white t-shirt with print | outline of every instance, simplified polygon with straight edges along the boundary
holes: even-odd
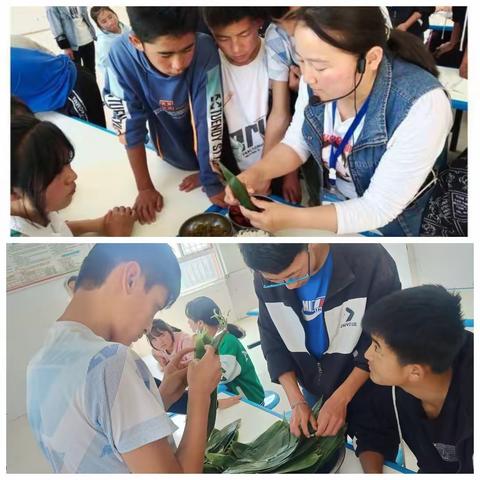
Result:
[[[75,33],[78,46],[83,46],[92,42],[93,38],[88,27],[83,18],[80,11],[80,7],[72,7],[71,10],[73,24],[75,29]]]
[[[269,81],[266,60],[264,41],[260,38],[261,44],[257,57],[247,65],[237,66],[229,62],[223,53],[219,50],[221,62],[224,97],[224,112],[227,123],[232,149],[238,165],[242,171],[253,165],[262,157],[268,109]]]
[[[16,216],[10,216],[10,229],[21,236],[32,237],[47,237],[56,236],[73,237],[73,234],[66,223],[57,212],[50,212],[48,215],[49,222],[45,227],[36,223],[30,221],[22,217]],[[15,234],[11,236],[16,236]]]
[[[66,321],[57,322],[49,329],[45,344],[29,363],[27,370],[27,415],[36,440],[55,473],[130,473],[122,454],[166,437],[174,449],[172,434],[177,428],[167,415],[155,381],[142,359],[129,348],[119,343],[107,342],[81,323]]]
[[[355,189],[352,183],[337,183],[338,187],[351,195],[350,200],[335,203],[337,218],[337,234],[348,234],[377,229],[387,224],[394,219],[408,206],[422,186],[445,145],[445,141],[452,126],[452,115],[450,102],[442,88],[436,88],[421,96],[414,104],[403,121],[399,125],[387,144],[387,149],[378,165],[367,189],[361,197],[354,198]],[[292,121],[282,141],[293,149],[304,163],[311,154],[303,137],[302,128],[304,121],[304,110],[309,101],[307,86],[302,77],[300,81],[299,92]],[[332,113],[330,104],[325,110],[325,136],[339,134],[341,129],[347,129],[353,119],[348,119],[343,122],[335,122],[335,132],[327,131],[329,119],[331,124]],[[349,173],[342,162],[337,173],[337,178],[344,176],[348,181]],[[330,148],[325,148],[321,160],[328,160]],[[355,132],[354,138],[358,140],[363,124]]]

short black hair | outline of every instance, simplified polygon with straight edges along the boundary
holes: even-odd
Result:
[[[94,21],[96,23],[97,27],[101,29],[101,28],[98,22],[98,17],[103,10],[109,11],[118,17],[118,16],[115,11],[111,8],[107,6],[95,6],[90,8],[90,16]]]
[[[197,27],[198,19],[198,9],[195,7],[128,7],[126,8],[132,30],[137,37],[143,42],[150,43],[159,37],[169,35],[177,37],[189,33],[195,32]]]
[[[272,274],[276,274],[280,273],[290,266],[298,254],[303,251],[307,250],[309,244],[296,244],[292,243],[286,244],[273,243],[269,244],[265,243],[247,243],[239,245],[240,251],[247,266],[255,271]]]
[[[205,22],[210,29],[221,27],[225,27],[231,24],[242,20],[246,18],[257,19],[263,20],[265,16],[265,12],[262,7],[233,7],[222,6],[218,7],[202,7],[203,18]]]
[[[12,95],[11,98],[11,117],[19,115],[29,115],[33,116],[34,114],[32,110],[30,108],[23,100],[16,96]]]
[[[450,293],[441,285],[424,285],[395,292],[381,299],[372,305],[366,312],[362,322],[362,327],[368,334],[377,336],[383,340],[396,354],[401,365],[406,365],[414,363],[427,365],[436,373],[441,373],[449,369],[464,343],[466,334],[462,318],[461,305],[461,297],[457,294]]]
[[[142,273],[145,277],[145,288],[147,292],[153,285],[162,285],[168,290],[168,296],[165,308],[169,308],[179,296],[181,285],[181,273],[178,261],[170,246],[166,244],[149,244],[131,243],[127,244],[114,243],[110,244],[96,244],[90,251],[81,266],[76,283],[75,290],[81,289],[92,290],[101,286],[115,267],[122,263],[133,261],[138,263]]]
[[[30,115],[16,115],[11,120],[11,194],[16,189],[20,190],[29,200],[43,221],[48,222],[45,201],[45,192],[48,186],[66,165],[70,164],[74,157],[75,151],[73,146],[61,130],[51,122],[40,120]]]

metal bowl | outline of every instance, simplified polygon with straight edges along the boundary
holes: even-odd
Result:
[[[338,473],[342,465],[345,458],[346,452],[346,446],[342,445],[331,457],[316,473]]]
[[[218,213],[203,213],[194,216],[186,220],[182,225],[179,230],[178,236],[185,237],[224,237],[233,236],[235,232],[232,224],[228,218]]]

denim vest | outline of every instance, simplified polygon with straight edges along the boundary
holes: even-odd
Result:
[[[407,115],[415,101],[428,92],[442,86],[435,77],[420,67],[402,60],[385,55],[382,61],[371,93],[369,105],[361,133],[353,148],[348,160],[349,170],[358,196],[362,196],[368,187],[374,173],[386,150],[388,142]],[[435,185],[433,183],[429,188],[410,204],[396,219],[379,229],[384,235],[399,236],[414,236],[419,234],[423,212]],[[309,105],[305,108],[302,132],[311,153],[323,171],[321,153],[323,147],[321,139],[324,129],[324,105]],[[446,167],[446,147],[435,162],[435,170]],[[309,96],[314,95],[309,88]]]

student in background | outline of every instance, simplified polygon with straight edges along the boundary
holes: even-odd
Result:
[[[55,56],[38,50],[19,48],[11,48],[10,52],[11,70],[11,94],[20,97],[30,108],[35,113],[40,112],[57,111],[66,115],[84,120],[103,127],[106,127],[105,116],[101,96],[95,79],[87,70],[71,61],[66,55]]]
[[[419,38],[423,43],[425,40],[424,33],[429,27],[429,17],[435,11],[435,7],[387,7],[393,27],[402,31],[411,33]]]
[[[108,61],[108,55],[113,42],[124,33],[130,31],[129,27],[119,21],[117,14],[109,7],[99,7],[95,6],[90,9],[90,15],[98,28],[95,55],[96,53],[96,65],[104,79]]]
[[[80,65],[82,65],[90,71],[95,79],[95,47],[94,42],[96,38],[95,30],[88,16],[88,12],[87,7],[65,6],[59,7],[46,7],[46,13],[50,28],[58,45],[71,60]]]
[[[468,39],[467,16],[467,7],[456,7],[452,7],[452,20],[454,23],[453,32],[448,32],[434,31],[431,35],[429,43],[430,52],[432,51],[438,65],[460,69],[460,76],[464,78],[468,78]]]
[[[147,334],[147,338],[152,348],[152,354],[159,364],[162,371],[163,371],[177,353],[182,350],[193,347],[194,344],[192,336],[183,331],[174,331],[170,325],[164,321],[159,319],[153,320],[151,331]],[[193,354],[191,353],[184,356],[182,361],[188,361],[193,359]]]
[[[227,324],[227,332],[222,339],[218,347],[218,351],[222,368],[222,377],[220,383],[226,386],[229,391],[256,403],[261,404],[264,400],[264,391],[253,364],[248,354],[238,338],[245,334],[237,325]],[[186,304],[185,311],[190,327],[195,334],[206,332],[212,339],[219,331],[219,320],[215,317],[221,314],[220,308],[213,300],[207,297],[197,297]]]
[[[123,140],[134,175],[138,190],[135,206],[140,223],[152,223],[164,205],[162,195],[156,189],[148,171],[145,148],[147,128],[159,156],[172,165],[183,170],[199,170],[200,172],[186,177],[178,187],[187,192],[201,185],[212,203],[223,205],[224,189],[219,177],[212,169],[211,162],[222,159],[223,123],[223,105],[219,56],[211,36],[195,32],[197,24],[197,10],[187,7],[127,7],[132,32],[123,34],[110,50],[104,96],[107,106],[113,110],[114,127]]]
[[[148,368],[130,346],[150,330],[154,314],[172,305],[179,296],[181,280],[180,266],[171,248],[165,244],[96,244],[84,260],[79,272],[74,295],[66,309],[50,329],[44,345],[29,363],[27,371],[27,415],[37,443],[55,473],[202,473],[207,437],[207,422],[211,392],[216,388],[221,375],[219,358],[208,345],[205,356],[186,365],[180,359],[193,349],[180,351],[166,369],[161,386],[157,388]],[[187,383],[191,400],[188,404],[185,429],[177,448],[172,435],[177,428],[165,412],[183,394]]]
[[[240,207],[243,213],[255,227],[272,232],[289,228],[315,228],[341,234],[356,233],[376,229],[385,236],[419,235],[423,212],[433,190],[437,173],[446,166],[446,142],[452,122],[450,102],[438,78],[434,59],[418,39],[400,30],[387,30],[383,13],[376,7],[309,7],[296,10],[295,40],[303,74],[293,120],[282,142],[253,166],[238,176],[254,192],[261,193],[270,180],[298,168],[310,155],[314,156],[324,180],[317,197],[322,200],[324,186],[340,200],[332,204],[300,209],[251,199],[263,212],[254,212]],[[231,204],[237,203],[228,187],[226,201]]]
[[[444,287],[436,285],[423,285],[394,293],[381,299],[367,311],[362,321],[362,326],[371,336],[372,342],[365,354],[370,370],[370,379],[377,384],[390,388],[380,388],[372,398],[371,414],[360,436],[356,452],[366,473],[381,473],[385,457],[393,459],[400,441],[409,447],[416,459],[420,473],[473,473],[473,417],[474,413],[473,392],[473,333],[464,330],[459,295],[450,294]]]
[[[31,115],[19,115],[13,117],[11,121],[11,208],[10,227],[12,236],[71,236],[92,233],[109,236],[127,236],[131,234],[136,217],[132,208],[116,207],[103,216],[95,219],[64,222],[58,215],[58,211],[68,206],[72,201],[76,188],[75,181],[77,176],[71,166],[75,153],[73,146],[57,126],[47,121],[41,121]]]
[[[222,70],[222,81],[224,97],[224,111],[234,156],[241,172],[254,164],[268,151],[267,134],[270,117],[270,104],[272,112],[278,112],[286,99],[275,89],[270,97],[270,84],[264,40],[259,36],[258,32],[264,21],[265,12],[259,7],[204,7],[203,12],[204,18],[218,44]],[[281,178],[272,185],[272,192],[296,203],[301,200],[300,188],[292,190],[289,185],[289,179]],[[295,172],[291,175],[298,179],[298,174]]]

